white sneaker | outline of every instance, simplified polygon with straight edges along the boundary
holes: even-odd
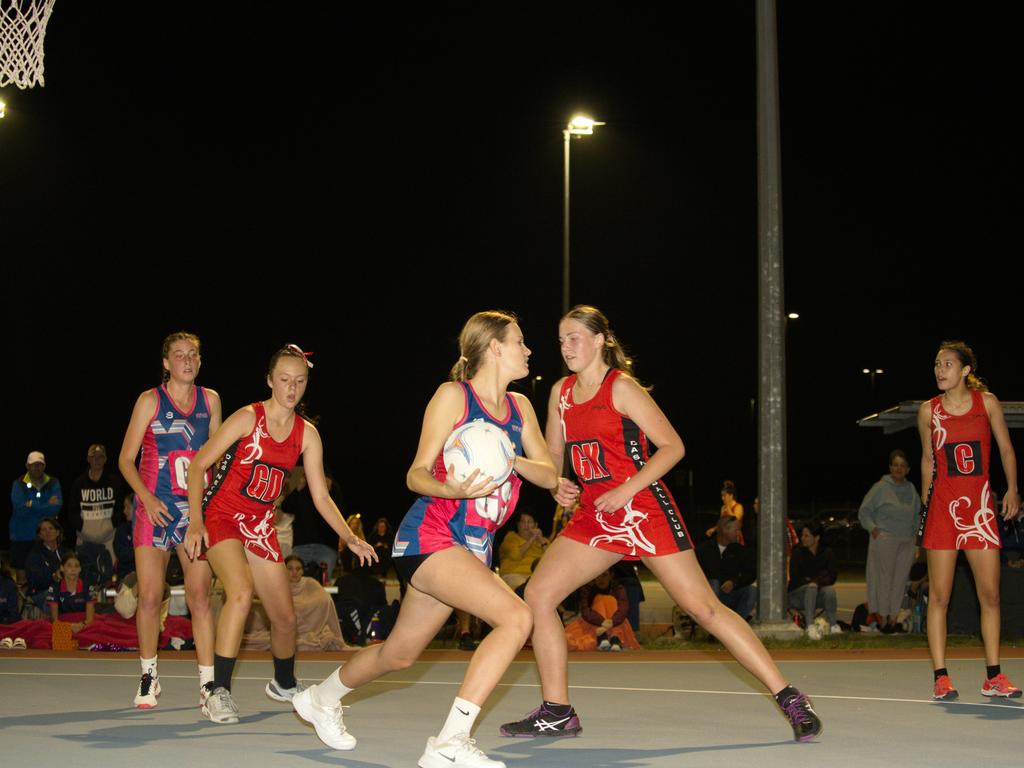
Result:
[[[839,624],[833,624],[830,626],[829,633],[831,635],[838,635],[843,633],[843,631]]]
[[[157,707],[157,697],[161,694],[161,689],[158,677],[155,677],[147,672],[141,676],[137,692],[134,698],[134,707],[141,709],[147,709]]]
[[[297,693],[291,700],[293,707],[300,717],[313,725],[319,738],[328,746],[337,750],[349,750],[354,749],[357,743],[355,737],[348,733],[343,721],[342,706],[339,700],[334,706],[323,706],[316,697],[318,686],[312,685]]]
[[[817,641],[822,639],[822,635],[821,630],[816,624],[812,624],[811,626],[806,629],[806,635],[809,640]]]
[[[505,763],[488,758],[486,754],[475,746],[475,740],[470,738],[467,734],[459,734],[443,744],[437,744],[435,736],[429,738],[424,752],[417,764],[420,768],[457,768],[461,767],[470,768],[506,768]]]
[[[266,686],[265,691],[267,696],[272,699],[281,702],[291,702],[294,696],[306,689],[306,686],[297,681],[295,686],[291,688],[284,688],[277,683],[276,679],[272,679]]]
[[[233,700],[230,691],[223,687],[218,687],[211,691],[202,707],[202,714],[214,723],[223,724],[233,724],[239,721],[237,706]]]
[[[0,642],[0,649],[7,650],[13,649],[13,637],[4,637]]]

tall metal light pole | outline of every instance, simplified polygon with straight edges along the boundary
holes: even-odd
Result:
[[[562,315],[566,314],[570,307],[570,143],[572,138],[593,134],[595,126],[606,124],[578,114],[570,120],[563,132],[564,141],[563,210],[563,265],[562,288]]]

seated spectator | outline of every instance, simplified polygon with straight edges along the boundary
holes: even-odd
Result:
[[[381,578],[386,578],[390,570],[392,558],[391,552],[395,536],[395,532],[386,517],[379,517],[367,540],[373,546],[379,561],[371,567]]]
[[[559,505],[556,506],[553,517],[551,534],[547,539],[552,542],[565,528],[571,520],[575,511],[578,506],[578,504],[569,509]]]
[[[25,618],[41,618],[49,613],[46,608],[47,598],[51,587],[62,576],[61,569],[63,556],[70,551],[62,545],[62,530],[59,522],[54,518],[44,518],[37,527],[37,540],[25,559],[26,584],[25,589]]]
[[[32,451],[27,457],[25,474],[13,481],[11,495],[12,512],[9,525],[11,564],[17,570],[19,583],[24,581],[27,556],[35,541],[33,537],[44,518],[58,518],[63,504],[62,492],[59,480],[45,473],[45,458],[42,452]]]
[[[640,626],[639,613],[640,609],[639,604],[645,601],[645,596],[637,567],[636,562],[623,559],[613,565],[611,569],[613,578],[625,588],[630,606],[628,616],[629,623],[635,632],[639,631]],[[568,601],[562,605],[570,605]]]
[[[529,511],[523,510],[518,513],[514,530],[508,530],[503,539],[499,551],[500,574],[502,579],[514,590],[528,579],[532,571],[533,563],[539,560],[548,544],[535,519]]]
[[[338,535],[316,509],[302,468],[297,466],[293,472],[294,490],[285,498],[281,506],[282,511],[293,516],[292,527],[292,554],[298,555],[307,566],[317,563],[324,563],[329,578],[333,573],[339,557],[339,539]],[[339,487],[330,469],[325,466],[324,473],[329,495],[339,509],[344,509]]]
[[[344,642],[335,605],[320,583],[304,575],[304,561],[293,553],[285,559],[296,618],[297,650],[344,650],[350,647]],[[271,623],[261,604],[254,601],[247,620],[241,646],[248,649],[269,650]]]
[[[0,566],[0,625],[11,625],[21,620],[21,614],[17,586],[6,566]]]
[[[696,557],[713,591],[722,603],[749,621],[757,604],[758,590],[753,583],[756,577],[756,568],[753,552],[740,543],[740,522],[735,516],[720,517],[715,529],[715,537],[699,544],[696,549]]]
[[[82,544],[99,545],[105,547],[113,560],[115,555],[113,545],[115,529],[123,520],[123,483],[118,473],[106,469],[107,457],[105,446],[93,443],[88,449],[86,458],[90,468],[75,480],[68,495],[61,520],[70,545],[73,536],[77,536],[75,550],[84,557]]]
[[[360,513],[355,513],[347,516],[346,521],[353,534],[361,539],[366,540],[366,535]],[[358,560],[347,547],[340,553],[341,567],[346,572],[352,572]]]
[[[366,566],[362,566],[341,576],[337,582],[337,593],[334,600],[345,641],[355,645],[365,645],[369,640],[382,638],[370,638],[370,624],[374,614],[380,611],[389,616],[392,608],[388,605],[385,584]],[[397,608],[398,601],[394,601],[394,607]]]
[[[127,575],[135,572],[135,564],[133,534],[134,495],[129,494],[124,497],[122,504],[123,508],[123,520],[116,526],[113,543],[115,559],[115,572],[118,580],[123,580]]]
[[[610,570],[606,570],[591,582],[580,588],[580,616],[565,627],[568,649],[578,651],[620,651],[624,648],[639,649],[639,644],[627,619],[629,604],[625,589],[614,580]]]
[[[76,553],[70,551],[62,558],[60,579],[50,587],[47,599],[51,623],[62,621],[70,623],[72,633],[77,633],[93,622],[95,615],[95,597],[92,592],[92,586],[81,579],[81,563]]]
[[[816,609],[823,607],[830,634],[840,634],[842,630],[837,621],[837,598],[834,586],[837,578],[837,566],[835,556],[831,549],[821,543],[823,529],[820,523],[812,522],[804,525],[801,531],[801,546],[794,549],[790,565],[790,579],[788,589],[788,607],[802,613],[810,637],[815,638],[814,622]]]

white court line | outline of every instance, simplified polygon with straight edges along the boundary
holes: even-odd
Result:
[[[570,658],[570,665],[602,665],[611,663],[635,665],[738,664],[733,658],[718,659],[666,659],[648,658],[604,660],[578,660]],[[930,659],[924,657],[919,659],[909,658],[874,658],[796,659],[774,659],[777,664],[824,664],[887,663],[930,663]],[[55,657],[2,655],[0,662],[7,661],[64,662],[119,663],[128,659],[91,656],[73,657]],[[444,665],[467,665],[472,655],[467,653],[466,660],[435,659],[422,659],[416,663]],[[323,660],[310,657],[300,658],[301,663],[340,665],[344,660]],[[195,659],[161,658],[160,664],[195,664]],[[961,657],[946,659],[951,663],[984,661],[984,655],[968,657]],[[531,660],[514,660],[510,664],[535,666],[535,662]],[[271,659],[240,659],[241,662],[269,663]],[[1023,660],[1016,658],[1002,658],[1002,664],[1014,664]]]
[[[605,692],[688,694],[736,696],[753,696],[768,698],[770,694],[752,691],[732,691],[693,689],[607,686],[570,685],[570,690],[589,690]],[[945,701],[941,702],[930,699],[916,699],[885,697],[848,696],[808,693],[812,699],[822,699],[869,702],[925,704],[930,705],[939,704],[961,706],[1006,708],[1007,704],[1000,703],[955,701]],[[136,678],[136,674],[64,673],[51,672],[39,673],[0,672],[0,676],[27,676]],[[462,681],[439,681],[378,679],[366,685],[405,685],[462,686]],[[540,684],[508,683],[499,683],[497,687],[538,689]],[[160,675],[164,679],[195,679],[195,675]],[[232,680],[263,681],[266,677],[235,676]]]

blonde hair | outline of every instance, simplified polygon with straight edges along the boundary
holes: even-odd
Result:
[[[468,319],[461,330],[458,341],[460,356],[450,371],[450,380],[455,381],[464,381],[473,377],[483,363],[486,351],[492,339],[504,340],[508,327],[519,321],[513,313],[495,310],[477,312]]]

